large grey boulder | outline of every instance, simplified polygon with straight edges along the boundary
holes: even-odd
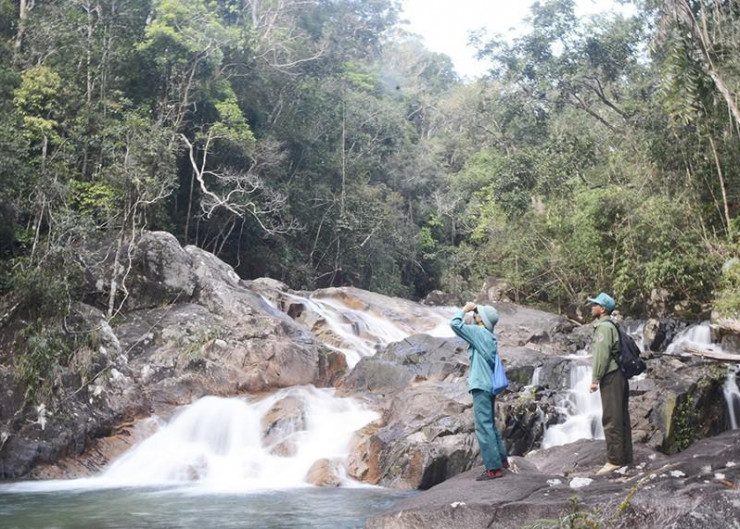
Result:
[[[334,383],[344,372],[346,364],[314,338],[307,329],[271,305],[248,284],[240,280],[232,268],[209,253],[195,247],[182,248],[173,235],[156,231],[143,234],[125,253],[132,256],[126,279],[127,296],[121,313],[109,322],[100,310],[80,303],[65,323],[70,332],[94,331],[92,343],[79,346],[66,366],[57,372],[43,408],[26,405],[22,389],[10,368],[0,365],[0,381],[5,392],[0,409],[0,479],[27,476],[36,466],[53,464],[61,459],[79,457],[95,444],[104,451],[116,443],[96,443],[100,439],[109,437],[120,424],[155,413],[166,417],[174,407],[185,405],[205,395],[231,396],[247,392],[264,392],[297,385]],[[88,280],[104,289],[106,266],[90,268]],[[56,475],[69,477],[69,468],[84,473],[84,465],[58,466]],[[106,456],[92,458],[88,472],[104,463]],[[43,476],[54,477],[55,469],[46,467]],[[99,300],[103,307],[107,299],[104,295]]]
[[[128,310],[156,307],[166,303],[187,302],[194,293],[196,286],[191,259],[173,235],[166,232],[145,232],[133,248],[130,265],[131,271],[126,278],[125,282],[128,293],[126,304]],[[120,266],[124,268],[129,263],[121,262]]]
[[[473,431],[472,403],[465,388],[430,382],[411,387],[397,394],[384,413],[381,420],[357,433],[348,465],[348,473],[355,478],[374,484],[408,490],[428,488],[469,468],[476,461],[477,453]]]
[[[340,387],[344,391],[366,391],[386,394],[405,389],[412,381],[440,381],[452,377],[459,377],[467,371],[467,345],[461,338],[438,338],[423,334],[411,335],[400,342],[392,343],[372,357],[363,358],[342,381]]]

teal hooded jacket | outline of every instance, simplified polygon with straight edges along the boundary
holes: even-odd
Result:
[[[470,369],[468,377],[468,391],[477,389],[492,393],[492,375],[495,358],[498,353],[498,340],[496,335],[483,326],[463,324],[464,313],[459,309],[450,322],[452,330],[469,344],[468,354],[470,362]]]

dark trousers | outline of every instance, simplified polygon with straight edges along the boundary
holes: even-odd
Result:
[[[629,383],[621,371],[618,369],[605,375],[600,382],[600,387],[602,407],[602,422],[605,436],[608,462],[621,466],[633,463],[633,456],[630,419],[628,403],[629,393]]]

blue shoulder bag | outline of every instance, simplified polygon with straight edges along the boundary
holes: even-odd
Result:
[[[508,382],[504,368],[499,354],[496,354],[494,364],[494,368],[492,374],[492,394],[497,395],[507,389],[508,385]]]

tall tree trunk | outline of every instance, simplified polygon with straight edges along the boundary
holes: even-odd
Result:
[[[184,241],[186,245],[188,243],[189,233],[189,229],[191,216],[193,197],[195,177],[194,169],[191,174],[191,178],[188,203],[186,219],[184,234]]]
[[[117,280],[118,276],[118,269],[120,260],[120,256],[125,238],[126,222],[124,222],[120,230],[112,268],[111,275],[109,294],[107,313],[108,319],[112,318],[115,306],[115,300],[118,288],[118,284]]]
[[[40,236],[40,231],[42,222],[46,207],[46,197],[42,190],[41,208],[37,219],[35,232],[30,257],[31,262],[33,262]],[[46,163],[48,152],[48,137],[44,136],[42,145],[41,162],[41,180],[44,181]]]
[[[345,197],[346,175],[346,123],[345,102],[342,100],[342,119],[341,154],[341,179],[342,177],[341,187],[340,219],[343,219],[345,210]]]
[[[724,212],[728,238],[731,242],[733,236],[732,231],[732,227],[728,201],[725,180],[717,149],[710,133],[708,136],[713,153],[718,175],[723,201]]]
[[[85,126],[83,152],[83,158],[81,174],[83,179],[87,176],[89,153],[90,118],[92,103],[93,80],[92,69],[93,26],[93,12],[90,2],[85,3],[85,9],[87,16],[87,25],[86,32],[87,36],[86,55],[86,97]]]
[[[129,220],[134,214],[131,231],[130,244],[133,244],[135,232],[135,207],[127,206],[123,221],[119,232],[111,275],[107,313],[108,320],[113,317],[115,308],[115,301],[119,285],[118,281],[119,273],[118,269],[121,261],[121,254],[126,238],[126,233]]]
[[[14,50],[13,63],[16,64],[20,58],[20,53],[22,49],[24,35],[25,33],[28,15],[34,6],[34,0],[20,0],[19,9],[18,27],[14,45]]]

